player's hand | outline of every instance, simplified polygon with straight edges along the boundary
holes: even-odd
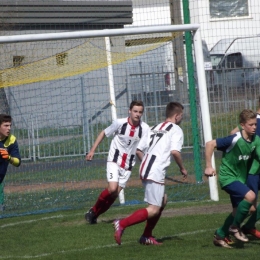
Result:
[[[216,175],[215,169],[211,167],[207,167],[204,172],[204,175],[207,176],[207,177]]]
[[[2,158],[9,161],[11,158],[11,157],[6,149],[0,148],[0,154]]]
[[[87,161],[91,161],[94,155],[94,152],[91,152],[91,151],[86,154],[86,159]]]

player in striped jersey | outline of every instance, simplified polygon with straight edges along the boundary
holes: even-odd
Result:
[[[114,236],[116,241],[120,246],[122,233],[126,227],[146,221],[146,225],[143,233],[139,241],[141,244],[148,245],[157,245],[161,244],[152,236],[152,232],[158,221],[165,206],[167,201],[167,197],[165,193],[165,184],[164,186],[166,170],[170,163],[171,156],[173,156],[180,169],[181,174],[186,178],[187,176],[187,171],[183,164],[181,156],[181,151],[183,143],[183,132],[179,125],[183,116],[183,106],[177,102],[170,102],[166,108],[166,120],[163,122],[151,128],[149,132],[149,138],[140,142],[138,146],[138,157],[142,160],[139,171],[140,175],[145,191],[144,201],[148,203],[147,207],[136,211],[131,215],[123,219],[114,221],[113,223],[115,231]]]
[[[249,241],[247,237],[242,231],[240,227],[241,224],[248,215],[249,211],[255,200],[255,193],[245,184],[247,179],[247,174],[252,164],[252,161],[259,158],[260,138],[255,135],[256,129],[256,114],[251,110],[245,109],[240,113],[239,118],[240,124],[244,130],[223,138],[217,138],[216,140],[212,140],[206,143],[205,156],[206,154],[206,164],[205,175],[209,176],[210,175],[215,174],[215,169],[212,167],[211,160],[212,155],[215,148],[223,152],[222,160],[219,171],[219,180],[221,188],[229,194],[233,210],[233,211],[225,220],[223,226],[217,229],[214,235],[213,243],[217,246],[228,248],[231,248],[228,236],[229,233],[233,235],[239,240],[245,242]]]
[[[130,103],[129,113],[129,117],[115,120],[112,124],[101,132],[97,138],[88,154],[86,156],[86,160],[92,160],[96,149],[105,136],[108,137],[114,135],[110,147],[107,162],[107,175],[108,187],[101,192],[95,204],[85,215],[86,220],[91,224],[96,224],[98,216],[107,211],[114,202],[123,188],[125,188],[127,182],[131,174],[131,170],[135,163],[136,151],[138,143],[143,139],[147,139],[149,128],[147,124],[141,121],[141,117],[143,113],[144,106],[142,101],[134,101]]]

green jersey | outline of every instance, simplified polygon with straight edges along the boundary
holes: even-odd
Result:
[[[260,154],[260,138],[254,135],[251,142],[246,141],[242,136],[240,131],[235,134],[227,137],[221,138],[216,139],[217,149],[223,151],[223,154],[219,172],[219,180],[221,188],[235,181],[239,181],[242,183],[246,183],[248,173],[251,167],[252,163],[255,158],[258,158],[257,154]],[[256,147],[259,147],[257,150]]]
[[[255,175],[260,173],[260,156],[259,158],[260,152],[260,148],[258,145],[255,150],[255,151],[253,162],[250,168],[249,173],[250,174]]]

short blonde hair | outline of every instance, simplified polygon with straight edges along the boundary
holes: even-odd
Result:
[[[253,110],[248,109],[245,109],[240,113],[239,118],[239,123],[243,123],[243,124],[250,120],[250,119],[254,119],[258,116],[257,115]]]

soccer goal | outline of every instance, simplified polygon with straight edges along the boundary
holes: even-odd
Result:
[[[190,175],[187,182],[183,181],[176,166],[173,162],[168,171],[166,181],[166,191],[170,201],[197,200],[209,197],[208,181],[203,178],[203,166],[204,143],[212,139],[201,37],[198,24],[185,24],[104,30],[82,31],[4,36],[0,36],[0,53],[1,59],[0,82],[1,98],[5,106],[1,109],[10,112],[14,120],[13,131],[18,140],[23,163],[19,168],[9,167],[9,172],[5,180],[6,208],[2,216],[47,211],[67,208],[90,207],[105,186],[106,157],[109,147],[110,140],[104,140],[97,150],[93,162],[85,162],[85,156],[100,131],[109,125],[116,117],[127,117],[130,102],[137,99],[143,101],[145,105],[143,120],[151,126],[163,120],[166,104],[171,101],[179,101],[185,106],[185,117],[182,124],[185,137],[183,152],[184,162]],[[144,197],[138,176],[138,162],[133,171],[129,184],[121,198],[121,202],[126,204],[141,203]],[[210,177],[210,199],[218,200],[216,177]],[[191,37],[191,42],[183,38],[188,33]]]

